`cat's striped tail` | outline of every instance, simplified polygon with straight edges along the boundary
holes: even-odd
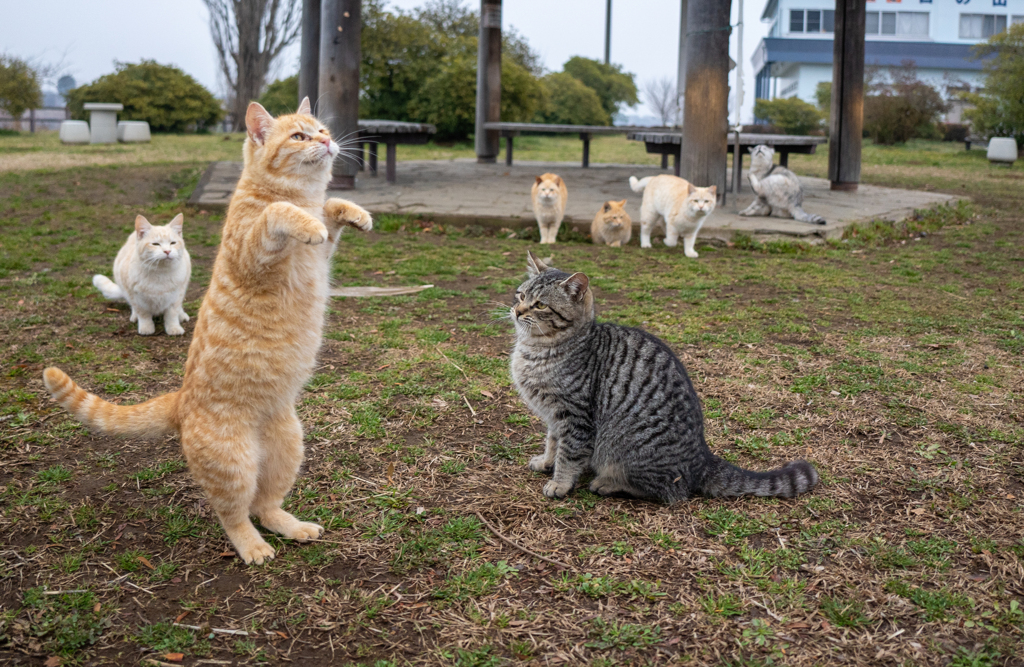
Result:
[[[124,293],[118,285],[107,277],[97,273],[93,278],[93,284],[103,295],[108,301],[125,301],[126,297]]]
[[[629,177],[629,183],[632,190],[637,193],[642,193],[647,185],[653,177],[646,177],[642,179],[638,179],[634,176]]]
[[[177,410],[178,392],[165,394],[136,405],[126,406],[116,405],[82,389],[64,372],[54,367],[45,369],[43,376],[45,386],[55,400],[87,426],[96,431],[107,434],[134,437],[154,437],[178,432]]]
[[[766,472],[755,472],[735,466],[715,456],[705,476],[701,492],[704,496],[715,497],[746,495],[792,497],[810,490],[819,482],[819,476],[815,468],[808,462],[801,460],[794,461],[781,468]]]

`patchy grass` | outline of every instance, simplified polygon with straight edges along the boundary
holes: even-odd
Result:
[[[175,438],[148,442],[91,435],[43,395],[41,368],[57,363],[85,386],[114,401],[132,403],[179,387],[190,337],[137,337],[126,306],[105,303],[90,285],[91,274],[108,270],[138,211],[164,222],[183,209],[194,272],[185,307],[194,315],[209,279],[221,216],[182,207],[204,155],[152,159],[159,164],[0,173],[0,530],[0,662],[62,660],[67,664],[124,664],[181,651],[188,665],[204,659],[250,663],[502,665],[522,661],[588,664],[824,664],[838,661],[941,665],[1010,664],[1024,651],[1022,482],[1024,366],[1024,225],[1020,196],[999,185],[1017,170],[992,171],[970,156],[914,143],[882,165],[867,147],[865,173],[874,178],[958,169],[980,196],[974,205],[922,213],[904,227],[873,226],[842,242],[815,248],[756,245],[719,249],[691,262],[673,250],[625,248],[614,254],[578,242],[555,246],[555,265],[591,274],[601,318],[644,327],[666,340],[682,357],[704,402],[709,446],[740,465],[764,470],[801,457],[819,466],[821,487],[800,499],[697,499],[672,508],[576,491],[563,502],[542,497],[543,477],[524,466],[544,445],[544,431],[509,387],[507,325],[494,319],[524,274],[525,240],[399,230],[407,219],[392,217],[384,232],[344,235],[334,270],[338,283],[396,285],[429,282],[438,286],[418,295],[378,300],[338,299],[331,302],[320,362],[300,401],[308,458],[286,508],[328,528],[324,542],[301,545],[270,536],[279,556],[264,567],[242,567],[185,465]],[[476,516],[477,511],[511,541],[572,569],[538,560],[500,540]],[[907,164],[934,149],[940,166]],[[797,169],[812,168],[819,156],[792,156]]]

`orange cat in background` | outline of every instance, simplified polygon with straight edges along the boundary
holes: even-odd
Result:
[[[562,178],[554,173],[546,173],[537,177],[532,187],[531,192],[534,213],[538,223],[542,244],[552,244],[556,242],[556,237],[564,216],[567,199],[567,188]]]
[[[330,260],[343,225],[350,224],[365,231],[373,227],[370,213],[348,201],[324,198],[333,160],[339,151],[325,127],[310,112],[308,97],[294,114],[274,119],[257,103],[250,104],[246,116],[247,137],[244,147],[244,170],[229,207],[209,287],[198,315],[181,389],[134,406],[117,406],[83,390],[58,368],[44,371],[44,384],[57,401],[87,425],[103,433],[140,437],[179,433],[190,470],[207,495],[238,555],[247,563],[261,564],[276,553],[251,523],[250,514],[258,516],[263,526],[288,538],[302,541],[322,535],[318,524],[301,522],[280,506],[293,485],[303,458],[302,427],[294,408],[300,392],[311,375],[322,332],[329,286]]]

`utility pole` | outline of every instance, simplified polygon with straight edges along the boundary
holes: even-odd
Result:
[[[606,22],[605,39],[604,62],[608,66],[610,63],[610,47],[611,31],[612,9],[612,0],[606,0]]]
[[[735,125],[739,126],[741,123],[742,106],[744,102],[743,53],[743,37],[744,15],[743,0],[738,0],[738,22],[736,26],[737,32],[736,86],[736,92],[734,101],[736,114],[735,121]]]

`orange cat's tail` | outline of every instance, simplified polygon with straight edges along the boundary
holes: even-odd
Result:
[[[44,384],[55,400],[87,426],[102,433],[135,437],[154,437],[178,432],[177,408],[178,392],[162,395],[137,405],[121,406],[113,404],[81,388],[64,372],[54,367],[44,370]]]

